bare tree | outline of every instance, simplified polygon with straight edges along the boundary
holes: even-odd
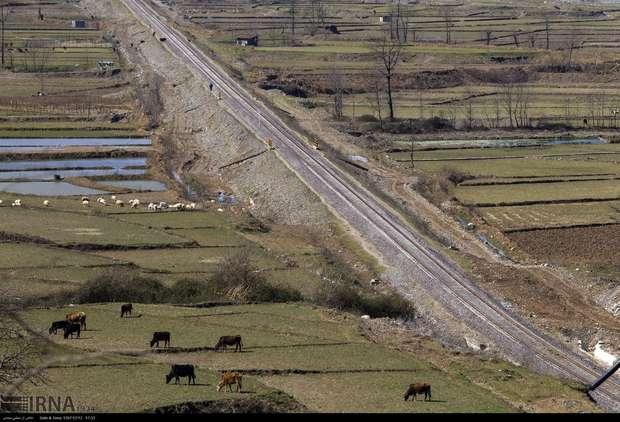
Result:
[[[528,127],[530,123],[529,116],[529,108],[531,100],[529,92],[524,85],[508,82],[500,89],[500,98],[502,105],[508,116],[510,128]]]
[[[344,84],[342,73],[334,66],[330,73],[330,78],[332,87],[334,104],[334,116],[337,120],[341,120],[343,117],[343,106]]]
[[[379,74],[377,74],[373,81],[375,98],[374,99],[374,107],[380,123],[380,128],[383,129],[382,103],[382,94],[383,90],[382,76]]]
[[[319,27],[320,26],[325,24],[326,10],[322,0],[310,0],[310,14],[308,18],[310,22],[310,32],[313,36]]]
[[[583,38],[578,30],[572,29],[569,34],[565,41],[564,49],[566,52],[566,65],[570,68],[572,64],[574,50],[582,46],[584,41]]]
[[[550,20],[548,15],[546,15],[544,19],[545,28],[546,40],[546,49],[549,50],[550,46]]]
[[[452,44],[452,27],[454,26],[452,12],[452,8],[449,6],[444,6],[442,9],[442,15],[444,20],[445,30],[445,36],[446,36],[445,40],[446,44]]]
[[[387,99],[390,115],[390,120],[394,120],[394,108],[392,91],[393,89],[393,80],[397,66],[399,65],[401,57],[402,45],[396,38],[396,40],[384,33],[383,38],[374,44],[372,49],[378,63],[378,71],[386,80]]]
[[[23,57],[25,68],[29,71],[39,73],[41,73],[45,71],[51,55],[51,48],[47,47],[44,41],[36,40],[29,40],[22,50],[24,54]]]

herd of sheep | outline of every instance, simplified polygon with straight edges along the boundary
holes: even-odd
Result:
[[[161,211],[167,209],[180,211],[187,210],[193,210],[197,208],[197,204],[192,202],[187,204],[179,202],[174,204],[169,204],[163,201],[158,203],[151,202],[145,207],[149,211]],[[109,204],[121,207],[125,207],[125,202],[114,195],[111,195]],[[141,202],[138,198],[127,201],[130,208],[139,208]],[[90,206],[90,198],[86,196],[82,196],[80,200],[82,205],[86,207]],[[108,206],[108,201],[102,197],[98,197],[95,202],[99,205],[104,206]],[[21,199],[16,199],[11,203],[11,207],[21,207],[22,205]],[[43,206],[47,207],[51,206],[50,200],[43,200]],[[3,200],[0,200],[0,207],[3,203]]]

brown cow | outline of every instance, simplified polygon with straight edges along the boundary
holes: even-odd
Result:
[[[224,372],[221,376],[220,380],[217,386],[218,393],[223,387],[227,387],[228,391],[232,393],[232,385],[236,383],[236,391],[241,393],[242,385],[242,377],[239,373],[235,372],[234,373],[228,372]]]
[[[79,312],[75,311],[77,312],[71,312],[66,315],[66,321],[69,323],[79,323],[82,330],[86,330],[86,314],[83,312]]]
[[[431,400],[431,385],[424,383],[421,384],[419,383],[410,384],[410,385],[407,391],[404,396],[404,400],[407,401],[410,396],[413,396],[413,402],[416,398],[416,395],[424,393],[424,401]]]
[[[242,340],[241,336],[237,335],[235,336],[224,336],[220,337],[217,343],[214,348],[216,351],[223,347],[225,351],[228,346],[235,346],[235,351],[241,352],[242,344]]]

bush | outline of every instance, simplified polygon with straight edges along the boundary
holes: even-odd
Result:
[[[187,279],[178,281],[170,290],[169,300],[174,303],[192,303],[214,301],[218,299],[213,287],[209,282]]]
[[[228,256],[211,278],[211,282],[215,294],[220,297],[239,302],[279,302],[298,301],[302,299],[301,295],[299,292],[269,284],[261,273],[253,264],[250,256],[247,251],[242,251],[236,254]]]
[[[318,291],[314,299],[317,304],[324,306],[331,307],[343,311],[349,311],[366,314],[372,317],[383,317],[411,319],[415,316],[415,311],[413,305],[408,301],[397,294],[392,292],[388,293],[378,293],[364,292],[360,289],[348,284],[341,282],[332,282]]]
[[[160,282],[156,280],[143,277],[138,273],[132,270],[120,269],[107,271],[81,286],[78,290],[76,300],[81,303],[122,302],[161,303],[167,300],[170,293],[169,289]]]
[[[378,122],[379,120],[378,118],[373,115],[365,114],[360,116],[359,116],[357,120],[360,122]]]

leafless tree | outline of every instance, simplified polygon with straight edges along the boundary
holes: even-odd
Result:
[[[445,40],[446,44],[452,44],[452,27],[454,26],[452,12],[452,8],[449,6],[444,6],[441,11],[444,20],[445,30],[445,36],[446,36]]]
[[[569,34],[565,40],[565,44],[564,49],[566,52],[566,64],[569,68],[572,66],[573,56],[574,50],[582,47],[584,41],[582,35],[578,30],[572,29]]]
[[[31,40],[26,43],[23,49],[24,64],[27,69],[32,72],[41,73],[45,72],[47,70],[47,66],[51,57],[52,52],[52,48],[47,46],[45,42],[40,40]]]
[[[381,97],[384,90],[383,86],[383,80],[381,75],[377,74],[373,81],[374,95],[374,108],[379,120],[380,124],[380,128],[383,129],[383,125],[382,104],[383,102]]]
[[[308,18],[310,22],[310,33],[313,35],[320,26],[325,24],[326,13],[326,9],[324,5],[322,0],[310,0],[310,14]]]
[[[334,108],[334,116],[337,120],[341,120],[343,117],[343,105],[344,85],[344,81],[343,76],[339,69],[333,66],[330,73],[330,79],[332,87],[333,94]]]
[[[549,50],[550,46],[550,21],[549,16],[546,15],[544,19],[545,28],[546,40],[546,49]]]
[[[500,91],[500,97],[502,105],[508,116],[510,128],[528,127],[530,123],[529,116],[529,109],[531,100],[529,90],[522,84],[518,84],[510,82],[505,84]]]
[[[382,38],[373,45],[372,49],[378,63],[378,71],[384,78],[386,83],[387,99],[390,115],[390,120],[394,120],[394,107],[392,91],[393,89],[393,81],[396,69],[401,61],[402,44],[397,39],[393,39],[387,34],[384,33]]]

